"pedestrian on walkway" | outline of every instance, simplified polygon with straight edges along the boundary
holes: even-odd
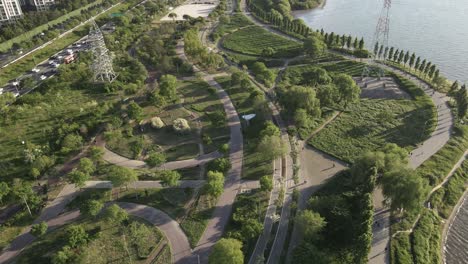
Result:
[[[337,167],[336,166],[335,162],[334,164],[333,162],[333,168]]]

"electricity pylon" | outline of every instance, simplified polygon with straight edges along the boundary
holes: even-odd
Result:
[[[378,22],[376,26],[373,38],[372,46],[373,48],[377,45],[383,45],[384,47],[388,47],[389,32],[390,20],[390,16],[389,16],[391,5],[391,0],[384,0],[384,4],[379,17]],[[378,77],[382,77],[384,74],[383,70],[377,66],[376,62],[378,54],[374,52],[371,56],[371,58],[362,73],[362,77],[366,77],[370,76],[373,72],[377,74]],[[385,62],[386,58],[383,58],[383,62]]]
[[[90,45],[93,56],[93,62],[91,66],[91,69],[93,73],[93,82],[110,82],[114,81],[117,76],[113,69],[112,63],[112,59],[106,46],[103,35],[100,29],[93,19],[88,39]]]

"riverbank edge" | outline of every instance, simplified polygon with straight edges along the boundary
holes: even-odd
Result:
[[[460,208],[465,201],[468,197],[468,189],[466,189],[462,196],[460,198],[457,203],[453,208],[451,213],[448,219],[445,221],[444,226],[442,232],[442,241],[440,250],[441,250],[442,257],[443,263],[446,263],[446,261],[445,246],[447,242],[447,238],[453,223],[459,212]]]

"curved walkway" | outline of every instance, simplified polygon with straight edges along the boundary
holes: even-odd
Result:
[[[187,263],[186,260],[191,258],[192,254],[189,242],[185,234],[177,222],[165,213],[160,210],[154,208],[149,206],[139,204],[122,202],[116,202],[120,207],[126,210],[130,214],[142,218],[156,226],[162,231],[169,242],[174,263],[179,264],[183,264]]]
[[[104,149],[104,154],[103,159],[108,162],[112,164],[133,169],[150,168],[144,161],[130,159],[120,155],[110,150],[105,147],[105,142],[100,134],[96,139],[96,144]],[[188,168],[202,165],[210,161],[223,156],[218,150],[213,152],[209,153],[190,159],[168,162],[167,162],[160,166],[150,169],[176,170],[177,169]]]
[[[201,78],[218,91],[217,94],[222,103],[228,120],[227,124],[230,130],[230,151],[229,158],[232,166],[226,176],[224,187],[224,191],[218,199],[217,203],[211,218],[195,249],[195,253],[199,258],[200,263],[207,263],[212,246],[220,239],[229,220],[234,202],[240,187],[242,170],[243,156],[243,137],[241,129],[241,122],[237,112],[227,93],[224,90],[214,79],[215,75],[211,75],[204,72],[194,65],[192,70],[201,74]],[[184,42],[180,41],[176,47],[176,54],[184,61],[189,62],[184,50]]]
[[[188,239],[178,223],[165,213],[160,210],[144,205],[132,203],[121,202],[117,202],[118,205],[132,215],[144,219],[157,227],[163,232],[171,247],[172,258],[174,263],[182,264],[186,263],[186,259],[192,256],[191,250]],[[30,228],[27,228],[24,232],[13,241],[7,250],[4,250],[0,256],[0,263],[5,263],[10,261],[21,253],[22,250],[37,238],[30,233]],[[42,221],[46,221],[48,225],[48,232],[56,229],[62,226],[76,221],[80,215],[80,210],[74,210],[52,218],[41,220]],[[41,222],[37,219],[35,223]]]

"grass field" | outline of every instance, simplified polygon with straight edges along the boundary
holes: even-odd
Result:
[[[214,149],[213,143],[218,146],[229,141],[229,132],[226,125],[215,125],[210,121],[209,114],[216,111],[225,114],[224,109],[217,95],[206,82],[198,81],[184,81],[179,83],[178,89],[179,102],[170,104],[163,108],[159,109],[151,105],[146,104],[143,109],[143,116],[144,120],[149,120],[155,116],[160,117],[166,126],[162,128],[158,129],[151,128],[148,123],[142,132],[136,124],[130,124],[125,126],[118,131],[124,131],[128,129],[133,131],[131,136],[125,135],[113,137],[107,142],[107,146],[115,152],[123,156],[130,158],[137,158],[132,150],[132,145],[139,141],[143,143],[143,153],[152,150],[165,152],[168,161],[181,160],[196,157],[199,153],[197,141],[200,140],[197,130],[198,123],[195,116],[199,116],[203,134],[208,136],[212,139],[223,137],[213,142],[212,145],[206,145],[208,151]],[[175,133],[172,127],[173,119],[182,118],[188,120],[191,131],[184,134],[179,134]],[[191,115],[192,111],[196,115]]]
[[[119,226],[114,224],[110,225],[103,220],[99,219],[87,219],[81,220],[76,224],[81,224],[90,235],[91,241],[80,249],[80,258],[83,263],[147,263],[148,259],[141,259],[138,255],[137,250],[130,241],[125,241],[125,237],[127,237],[129,232],[129,227],[124,225]],[[47,234],[32,243],[33,244],[24,250],[19,257],[16,263],[51,263],[52,256],[62,248],[67,243],[66,226]],[[141,219],[131,217],[129,222],[138,222],[147,226],[153,239],[152,251],[165,239],[162,233],[155,227]]]
[[[4,52],[11,48],[13,43],[19,43],[29,39],[33,36],[38,34],[44,31],[48,30],[49,27],[52,27],[63,22],[68,19],[81,14],[81,11],[97,5],[102,3],[102,0],[98,0],[78,9],[59,17],[56,19],[45,24],[39,26],[14,38],[1,43],[0,44],[0,51]]]
[[[215,34],[219,34],[217,35],[221,36],[227,33],[230,33],[236,29],[248,26],[253,25],[253,24],[246,16],[241,13],[234,13],[233,15],[229,16],[229,20],[227,23],[223,23],[223,21],[220,21],[219,25],[216,27],[214,35]]]
[[[259,132],[263,127],[264,117],[258,114],[255,118],[255,122],[251,122],[248,127],[244,126],[243,130],[244,138],[244,160],[242,174],[242,178],[245,179],[257,180],[264,175],[271,175],[273,170],[272,162],[265,159],[262,155],[258,155],[257,146],[259,139]],[[255,113],[255,109],[254,109],[250,99],[250,93],[240,88],[240,85],[234,86],[230,85],[230,77],[220,77],[215,79],[226,91],[229,95],[235,106],[240,116],[246,114]]]
[[[362,99],[359,104],[354,104],[349,107],[348,111],[344,112],[334,121],[310,140],[309,144],[321,150],[347,162],[352,163],[357,156],[367,151],[374,151],[381,147],[387,143],[395,143],[402,147],[410,149],[426,137],[424,131],[429,128],[424,126],[429,114],[425,109],[419,109],[414,101],[408,100],[380,100]]]
[[[201,194],[202,195],[198,195],[197,199],[187,213],[185,217],[181,220],[180,225],[186,234],[191,246],[194,248],[197,244],[203,233],[210,218],[211,218],[214,207],[216,204],[216,200],[215,200],[209,196]]]
[[[287,39],[269,32],[266,30],[258,26],[253,26],[244,28],[226,36],[222,42],[223,47],[229,50],[249,55],[261,56],[264,49],[270,47],[274,49],[273,57],[292,57],[301,54],[302,46],[301,44]]]
[[[82,90],[63,89],[58,91],[54,90],[44,92],[44,94],[36,93],[30,96],[36,97],[35,103],[29,104],[11,106],[9,117],[1,121],[0,134],[0,174],[3,181],[14,177],[25,178],[28,173],[28,166],[24,166],[24,148],[22,141],[34,144],[40,147],[48,147],[50,143],[52,133],[62,127],[65,123],[57,121],[67,118],[69,124],[74,123],[82,123],[89,114],[97,110],[98,102],[102,101],[105,95]],[[112,101],[110,97],[106,97],[106,101]],[[14,119],[10,118],[14,115]]]

